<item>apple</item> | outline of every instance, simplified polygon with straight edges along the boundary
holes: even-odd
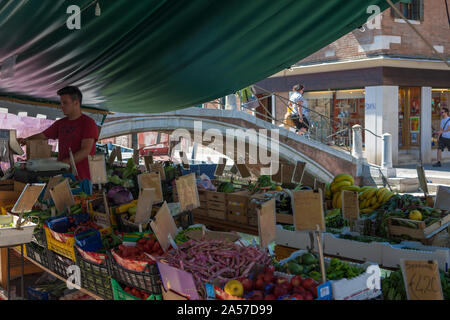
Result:
[[[297,275],[293,277],[292,276],[291,282],[290,282],[293,287],[297,287],[301,286],[303,280],[301,276]]]
[[[265,283],[263,279],[258,279],[255,284],[255,288],[258,290],[264,290],[265,287]]]
[[[284,282],[280,285],[284,287],[285,287],[288,293],[291,292],[291,291],[293,287],[289,281],[285,281],[287,282]]]
[[[314,300],[314,298],[311,292],[307,291],[304,297],[305,297],[305,300]]]
[[[302,296],[300,293],[293,293],[291,296],[291,297],[296,299],[297,300],[304,300],[303,294]]]
[[[316,282],[311,278],[305,278],[304,280],[303,278],[302,285],[305,289],[310,290],[310,289]]]
[[[285,286],[277,285],[274,290],[273,294],[278,298],[279,297],[287,294],[288,292],[286,287]]]
[[[282,283],[288,282],[287,278],[283,277],[278,277],[276,280],[276,284],[279,285],[284,284]]]
[[[268,293],[273,293],[275,286],[275,284],[271,283],[267,284],[266,284],[265,288],[265,292]]]
[[[306,293],[306,291],[303,287],[299,286],[298,287],[294,287],[293,289],[293,293],[297,293],[302,295],[303,297]]]
[[[264,300],[276,300],[276,298],[273,294],[269,294],[265,296]]]
[[[250,300],[264,300],[264,295],[262,291],[260,291],[256,290],[258,291],[253,291],[253,294],[251,295]]]
[[[264,279],[264,274],[258,274],[256,277],[256,281],[262,279]]]
[[[265,273],[264,276],[264,278],[263,278],[266,283],[272,283],[274,282],[274,278],[273,274],[269,273]]]
[[[275,266],[271,265],[266,267],[265,266],[264,273],[266,274],[268,273],[273,275],[275,271]]]
[[[253,280],[248,278],[245,278],[240,281],[242,284],[244,288],[245,292],[249,292],[253,290],[253,286],[254,286]]]

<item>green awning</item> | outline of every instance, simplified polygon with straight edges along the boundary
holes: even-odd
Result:
[[[225,0],[116,0],[112,1],[100,0],[101,16],[96,16],[93,0],[79,0],[65,1],[14,0],[0,2],[0,60],[7,64],[17,54],[14,77],[0,78],[0,96],[18,96],[41,101],[58,101],[56,90],[67,84],[79,85],[85,95],[84,104],[121,112],[161,112],[193,106],[233,93],[292,65],[365,23],[371,14],[366,12],[369,5],[379,5],[382,11],[389,7],[385,0]],[[69,30],[65,23],[70,15],[66,13],[69,4],[82,7],[80,30]]]

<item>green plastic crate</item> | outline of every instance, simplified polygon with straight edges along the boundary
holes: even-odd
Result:
[[[139,298],[125,292],[117,281],[111,278],[111,283],[113,291],[114,300],[143,300]],[[155,295],[151,294],[146,300],[162,300],[162,295]]]

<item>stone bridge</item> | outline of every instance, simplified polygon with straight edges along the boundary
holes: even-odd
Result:
[[[215,135],[214,146],[225,144],[227,130],[242,130],[234,140],[239,141],[245,141],[246,149],[246,162],[251,162],[251,148],[263,148],[270,156],[275,149],[277,140],[274,131],[278,132],[279,145],[277,143],[279,154],[279,162],[294,164],[298,161],[307,162],[306,173],[325,182],[330,182],[334,176],[340,173],[348,173],[356,177],[356,182],[361,178],[361,165],[350,153],[336,149],[265,121],[245,112],[236,110],[226,110],[195,108],[189,108],[172,112],[157,114],[120,114],[109,116],[102,127],[100,139],[108,138],[135,133],[151,131],[157,131],[172,134],[179,134],[181,130],[195,139],[194,133],[197,132],[197,139],[200,131],[205,141],[194,140],[206,146],[211,145],[211,138],[205,139],[211,132],[213,128],[221,137]],[[251,129],[255,129],[259,139],[268,137],[267,149],[255,140],[243,135]],[[223,153],[235,160],[236,150],[238,143],[236,142],[234,150],[225,149]],[[248,165],[249,169],[255,172],[262,165]]]

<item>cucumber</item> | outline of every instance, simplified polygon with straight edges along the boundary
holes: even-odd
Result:
[[[389,290],[388,294],[387,295],[387,300],[394,300],[395,296],[395,290],[392,286]]]

